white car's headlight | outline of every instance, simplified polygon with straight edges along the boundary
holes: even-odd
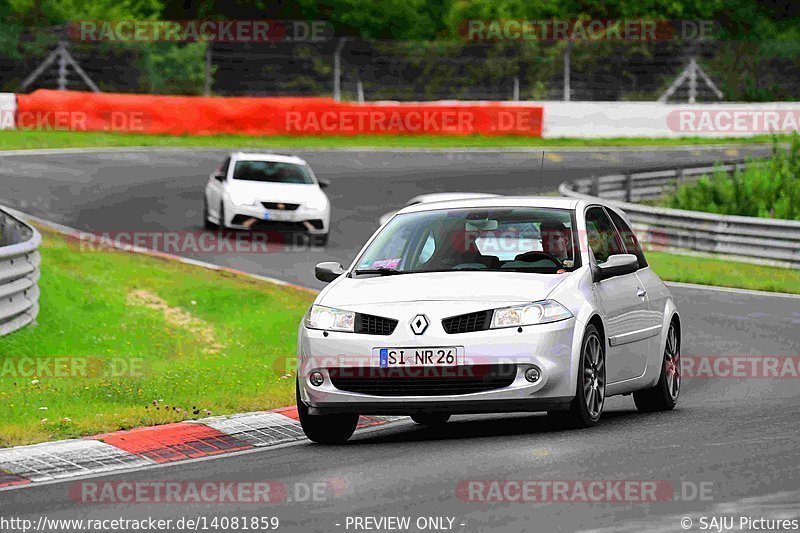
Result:
[[[356,313],[348,311],[316,305],[312,305],[305,317],[304,322],[306,327],[310,329],[332,330],[339,331],[354,332],[355,317]]]
[[[529,304],[507,307],[494,310],[492,320],[491,328],[498,328],[513,327],[548,323],[562,320],[573,317],[572,313],[559,303],[553,300],[544,300]]]

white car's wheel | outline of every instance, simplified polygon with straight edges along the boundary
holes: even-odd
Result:
[[[221,229],[225,229],[227,228],[225,211],[224,205],[224,201],[220,203],[219,212],[219,219],[218,228]]]
[[[680,393],[681,378],[680,371],[680,341],[679,330],[674,319],[670,324],[667,335],[661,372],[657,384],[649,389],[638,391],[633,394],[636,407],[641,412],[652,412],[670,410],[674,408]]]
[[[319,444],[341,444],[347,441],[353,434],[356,428],[358,422],[359,416],[350,414],[316,415],[309,414],[308,408],[303,402],[299,392],[299,382],[296,382],[296,400],[298,413],[301,425],[304,432],[308,439]]]
[[[567,412],[552,412],[551,414],[561,420],[566,426],[574,428],[584,428],[594,426],[601,417],[605,399],[606,372],[605,363],[605,352],[601,336],[594,325],[589,325],[584,334],[578,371],[576,395],[572,401]]]

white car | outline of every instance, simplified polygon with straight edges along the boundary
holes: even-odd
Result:
[[[487,197],[496,197],[496,194],[482,193],[448,192],[443,193],[433,193],[416,196],[408,201],[403,207],[406,207],[422,203],[426,203],[452,200],[469,199]],[[379,220],[379,224],[382,225],[398,212],[394,211],[382,215]]]
[[[420,424],[446,423],[451,414],[524,411],[546,411],[571,426],[588,427],[600,420],[606,397],[632,393],[640,411],[673,409],[680,391],[681,320],[669,290],[648,265],[625,214],[611,206],[564,198],[499,197],[421,204],[403,209],[370,239],[347,271],[335,262],[316,265],[316,278],[330,283],[318,296],[299,327],[297,401],[301,425],[312,442],[341,443],[353,434],[359,415],[384,414],[409,415]]]
[[[323,245],[327,243],[330,220],[330,201],[322,189],[329,185],[328,181],[316,178],[308,164],[299,157],[271,154],[232,153],[209,178],[205,191],[204,223],[206,228],[265,229],[300,232],[310,235],[315,244]]]

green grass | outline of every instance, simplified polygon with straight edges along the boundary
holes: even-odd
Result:
[[[646,253],[647,261],[653,269],[663,280],[679,282],[777,292],[800,294],[800,270],[759,265],[742,262],[703,257],[671,254],[661,252],[651,251]]]
[[[38,324],[0,339],[0,397],[0,446],[24,444],[201,417],[209,415],[272,408],[294,404],[294,381],[291,370],[295,352],[297,324],[313,298],[313,293],[146,256],[110,251],[80,251],[76,242],[44,230],[41,308]],[[26,375],[18,363],[26,357],[69,358],[69,363],[89,361],[87,371],[66,371],[67,377]],[[159,297],[169,309],[158,309],[128,298],[134,290]],[[112,361],[119,372],[109,372]]]
[[[420,135],[398,136],[365,135],[357,136],[280,136],[264,137],[237,135],[227,136],[180,136],[87,132],[23,131],[0,131],[0,149],[29,149],[83,147],[116,147],[139,146],[190,147],[226,148],[297,148],[308,149],[362,147],[389,148],[457,148],[468,147],[487,148],[588,147],[611,146],[660,146],[768,143],[776,138],[771,135],[761,135],[744,138],[722,138],[716,139],[695,137],[673,138],[639,138],[589,139],[567,138],[546,139],[518,136],[424,136]]]

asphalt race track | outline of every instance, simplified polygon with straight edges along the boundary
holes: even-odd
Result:
[[[366,531],[347,526],[348,516],[445,516],[454,518],[452,531],[680,531],[682,517],[693,517],[697,531],[700,516],[725,515],[800,518],[799,379],[685,378],[678,409],[663,414],[637,414],[630,396],[609,399],[602,422],[590,431],[562,431],[545,415],[459,416],[441,428],[424,429],[407,420],[357,434],[345,447],[323,447],[305,442],[229,456],[104,477],[116,481],[181,481],[280,480],[290,487],[289,501],[272,505],[89,505],[70,497],[70,481],[0,492],[0,515],[36,519],[46,510],[48,518],[116,518],[224,516],[278,516],[282,531]],[[0,157],[0,203],[85,231],[194,231],[200,229],[203,185],[223,152],[148,150]],[[297,249],[257,255],[207,254],[196,258],[313,286],[313,264],[327,258],[347,263],[376,226],[378,216],[419,193],[449,190],[537,193],[540,152],[433,152],[303,152],[318,174],[333,181],[329,192],[333,206],[331,244],[324,250]],[[672,290],[683,319],[683,356],[797,356],[800,339],[800,298],[674,286]],[[652,503],[508,503],[464,501],[456,491],[460,481],[477,480],[664,480],[675,489],[676,498]],[[540,192],[552,192],[562,180],[592,174],[688,161],[704,162],[740,157],[746,152],[727,150],[641,150],[607,152],[561,151],[546,157]],[[312,501],[300,501],[308,485],[321,482],[340,488]]]

